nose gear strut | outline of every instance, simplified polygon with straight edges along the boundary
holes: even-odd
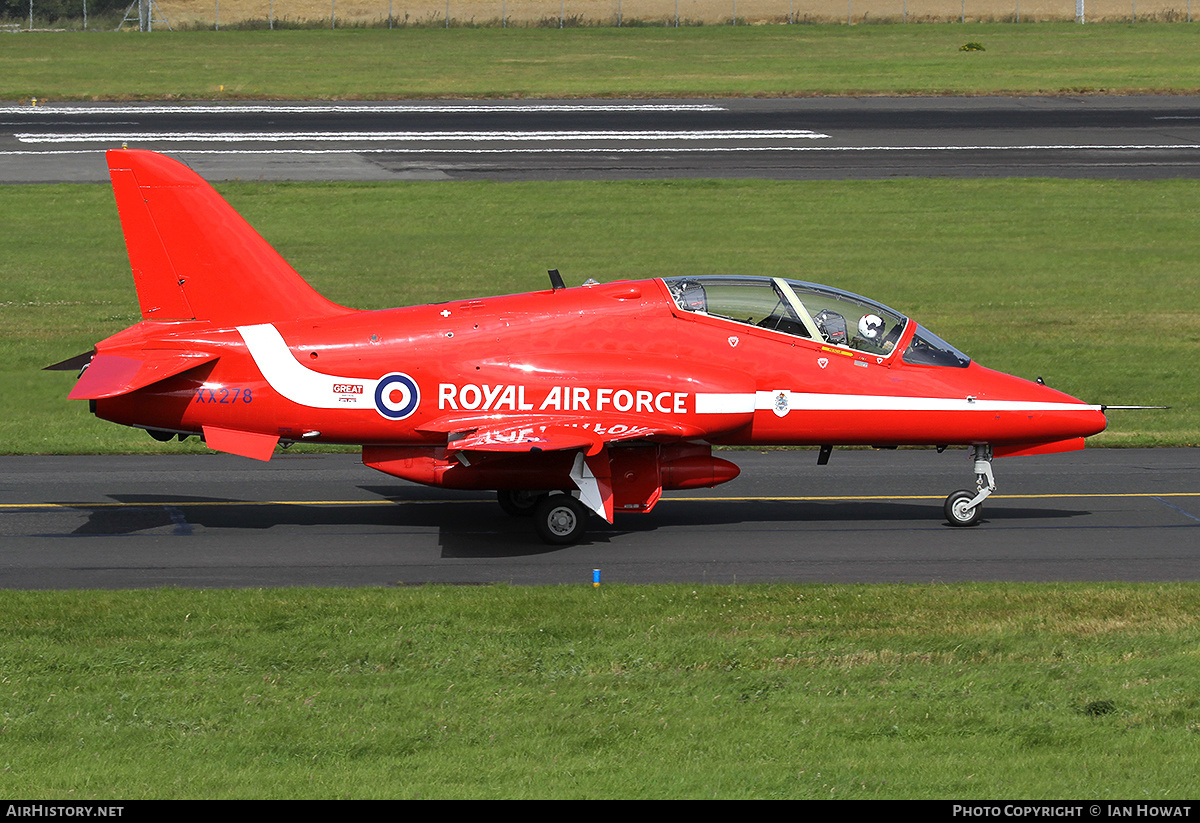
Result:
[[[944,504],[944,512],[948,522],[954,526],[973,526],[979,521],[982,511],[981,503],[997,488],[991,466],[993,453],[991,445],[974,445],[972,455],[977,489],[975,493],[967,490],[958,490],[949,495]]]

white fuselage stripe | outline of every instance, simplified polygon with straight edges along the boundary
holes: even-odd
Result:
[[[1079,403],[1057,402],[986,400],[966,398],[862,395],[809,393],[790,391],[787,398],[789,411],[907,411],[930,412],[942,411],[1013,412],[1052,412],[1098,410],[1102,407]],[[696,393],[696,411],[702,414],[749,414],[757,411],[774,410],[777,391],[760,391],[753,393]]]
[[[297,360],[276,328],[269,324],[236,327],[260,372],[274,390],[290,401],[313,408],[375,408],[375,393],[379,380],[331,375],[311,370]],[[806,411],[1029,412],[1100,411],[1101,407],[1081,403],[991,400],[963,397],[955,398],[811,393],[787,391],[787,412]],[[751,414],[757,411],[777,411],[778,390],[749,393],[696,393],[695,408],[698,414]]]
[[[297,360],[276,328],[269,324],[236,327],[256,365],[269,385],[283,397],[298,404],[314,408],[342,409],[375,408],[374,397],[378,380],[330,375],[311,370]]]

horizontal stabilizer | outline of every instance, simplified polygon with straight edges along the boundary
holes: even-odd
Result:
[[[173,350],[158,351],[154,350],[127,349],[119,353],[103,353],[96,355],[81,376],[68,396],[69,399],[102,399],[124,395],[217,359],[218,355],[204,352],[192,352]]]
[[[48,366],[42,368],[42,370],[49,371],[73,371],[78,372],[90,363],[96,353],[94,349],[93,350],[80,354]]]

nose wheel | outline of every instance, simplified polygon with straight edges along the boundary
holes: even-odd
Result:
[[[956,526],[972,526],[978,522],[982,513],[982,507],[978,504],[971,504],[976,494],[966,490],[959,490],[950,494],[945,501],[944,508],[945,517],[950,524]]]
[[[991,462],[993,456],[991,447],[987,445],[978,445],[973,447],[972,456],[976,478],[977,491],[959,490],[952,493],[946,498],[944,505],[944,513],[948,523],[953,526],[964,527],[972,526],[979,522],[982,512],[982,503],[996,488]]]

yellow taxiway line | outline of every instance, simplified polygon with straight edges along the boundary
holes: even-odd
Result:
[[[424,505],[432,504],[494,502],[491,497],[426,500],[392,500],[388,499],[358,500],[346,499],[332,500],[202,501],[174,500],[135,502],[118,502],[0,503],[0,509],[17,510],[95,508],[148,507],[167,506],[185,508],[232,506],[281,506]],[[665,497],[659,502],[795,502],[940,501],[946,499],[940,495],[877,495],[873,496],[798,496],[776,497],[749,496],[745,497]],[[1055,499],[1112,499],[1133,498],[1200,497],[1200,492],[1146,492],[1142,493],[1066,493],[1044,494],[992,494],[988,500]]]

